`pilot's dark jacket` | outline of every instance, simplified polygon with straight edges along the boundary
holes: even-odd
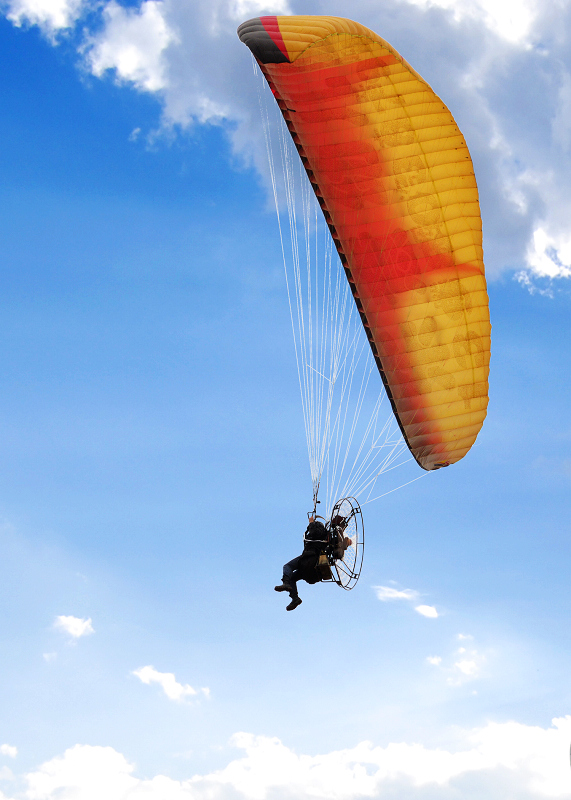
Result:
[[[297,565],[298,575],[308,583],[314,583],[318,582],[322,579],[316,569],[319,557],[325,546],[327,538],[327,532],[325,526],[319,521],[310,522],[304,534],[304,546],[303,551]]]

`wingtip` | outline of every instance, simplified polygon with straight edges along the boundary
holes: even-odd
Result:
[[[256,59],[262,64],[273,63],[289,63],[290,59],[287,57],[277,21],[277,17],[254,18],[244,22],[239,26],[237,32],[240,39],[250,50]]]

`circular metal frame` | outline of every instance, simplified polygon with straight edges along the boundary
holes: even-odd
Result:
[[[327,550],[327,554],[332,573],[332,579],[340,586],[346,590],[351,590],[356,585],[361,572],[364,550],[364,528],[361,509],[357,501],[350,496],[337,501],[332,511],[330,519],[326,526],[329,534],[330,542]]]

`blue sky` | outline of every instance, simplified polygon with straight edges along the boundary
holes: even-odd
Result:
[[[571,262],[569,215],[571,88],[569,4],[407,0],[262,4],[257,0],[124,4],[5,2],[0,23],[1,136],[0,495],[0,792],[0,800],[85,800],[279,798],[514,798],[571,797],[568,751],[571,734],[569,596],[571,459],[569,326]],[[329,585],[303,587],[301,608],[289,615],[273,589],[283,562],[299,552],[311,488],[282,264],[250,56],[234,33],[240,21],[264,13],[332,13],[359,19],[397,47],[452,108],[472,150],[481,195],[493,333],[490,412],[475,448],[455,467],[429,475],[366,507],[367,550],[361,581],[350,594]],[[405,465],[401,483],[419,476],[413,465]],[[432,606],[439,616],[423,617],[417,606]]]

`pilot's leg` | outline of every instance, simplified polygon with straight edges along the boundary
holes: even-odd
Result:
[[[302,603],[297,591],[297,581],[301,578],[298,567],[301,560],[302,556],[298,556],[284,565],[283,570],[282,584],[274,588],[277,592],[286,591],[290,593],[291,601],[286,610],[292,610]]]
[[[282,583],[290,587],[289,591],[297,596],[297,588],[296,584],[298,577],[296,574],[298,571],[299,564],[301,560],[302,556],[298,556],[284,565],[283,572]]]

